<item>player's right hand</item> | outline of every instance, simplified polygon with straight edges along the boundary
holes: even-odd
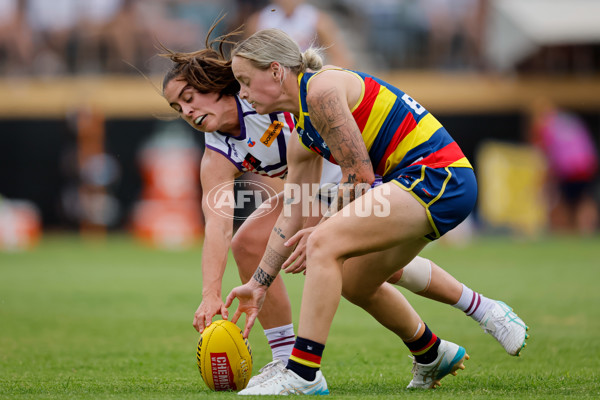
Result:
[[[214,316],[220,314],[226,321],[228,318],[228,309],[227,309],[219,296],[204,296],[202,301],[194,315],[193,326],[200,333],[202,333],[206,327],[210,325]]]
[[[246,322],[243,336],[247,339],[264,301],[266,293],[267,287],[259,285],[254,279],[250,279],[246,284],[234,288],[227,297],[225,306],[229,308],[236,297],[239,301],[238,306],[232,318],[231,322],[236,323],[242,314],[246,312]]]

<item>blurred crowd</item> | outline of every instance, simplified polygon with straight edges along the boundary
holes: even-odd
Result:
[[[191,50],[201,45],[207,29],[219,14],[235,6],[233,1],[221,0],[73,0],[0,0],[0,72],[4,74],[21,74],[54,75],[100,73],[131,73],[138,69],[145,72],[152,71],[158,43],[182,50]]]
[[[489,52],[500,60],[519,60],[519,54],[507,50],[509,45],[522,44],[524,36],[509,18],[498,25],[498,4],[524,5],[516,0],[0,0],[0,78],[19,76],[69,76],[115,74],[163,74],[169,61],[157,55],[165,50],[191,51],[203,48],[209,28],[224,15],[212,37],[245,27],[240,39],[268,26],[283,29],[304,48],[314,44],[325,49],[326,62],[371,73],[390,70],[494,71]],[[125,225],[137,191],[135,156],[136,147],[148,134],[175,139],[178,145],[189,143],[179,137],[173,121],[154,132],[146,123],[122,121],[108,128],[102,116],[85,109],[68,114],[64,137],[61,121],[52,121],[55,137],[44,130],[44,137],[59,138],[52,154],[60,155],[60,173],[44,167],[12,173],[11,166],[29,164],[29,158],[9,148],[14,140],[21,140],[23,151],[31,152],[26,132],[42,132],[34,125],[16,135],[2,135],[0,165],[9,166],[0,177],[0,209],[0,247],[26,248],[38,239],[42,222],[106,229]],[[592,235],[600,227],[600,160],[597,112],[589,112],[585,119],[542,97],[523,112],[528,122],[526,137],[515,138],[518,127],[507,115],[508,125],[471,134],[468,127],[462,139],[474,149],[483,140],[501,136],[503,142],[488,145],[491,174],[486,179],[484,162],[478,162],[482,194],[488,193],[495,212],[484,217],[492,225],[496,216],[502,229],[508,222],[516,231],[533,232],[543,229]],[[179,228],[197,238],[202,227],[190,224],[198,210],[178,206],[187,214],[171,226],[156,218],[164,212],[173,216],[169,206],[160,211],[155,200],[173,200],[173,193],[167,193],[180,181],[171,177],[188,177],[190,186],[198,180],[184,171],[198,171],[188,162],[175,174],[170,167],[182,167],[171,159],[197,161],[196,144],[184,149],[185,157],[162,149],[166,162],[160,162],[154,147],[167,142],[160,138],[143,150],[152,161],[141,166],[145,188],[133,216],[134,229],[145,239],[155,234],[168,239],[168,247],[186,243],[174,230]],[[515,72],[553,72],[591,76],[600,72],[600,28],[596,40],[554,44],[527,43],[529,55],[514,65],[506,62]],[[44,188],[30,192],[30,177],[45,172],[52,174]],[[538,25],[556,32],[551,16],[563,18],[562,10],[537,16]],[[528,23],[548,6],[543,0],[528,0]],[[496,26],[503,42],[489,43],[490,27]],[[502,146],[511,139],[527,147]],[[471,115],[454,121],[459,128]],[[481,215],[485,214],[485,195],[480,202]],[[595,27],[597,13],[588,12]],[[8,134],[11,121],[0,130]],[[507,156],[514,157],[515,162],[506,162]],[[58,196],[54,184],[62,186]],[[573,26],[560,25],[568,31]]]
[[[423,68],[453,70],[483,70],[488,68],[483,52],[491,0],[325,0],[321,2],[298,0],[132,0],[0,0],[0,74],[5,75],[50,75],[155,72],[163,65],[157,56],[159,43],[176,50],[185,51],[200,48],[209,27],[219,16],[227,15],[217,33],[224,33],[244,23],[249,30],[254,28],[258,14],[279,8],[298,9],[305,3],[316,6],[321,14],[312,26],[303,13],[297,13],[308,35],[322,36],[327,48],[338,50],[334,61],[345,55],[343,63],[353,67],[352,59],[359,60],[361,69]],[[538,60],[524,64],[525,68],[545,68]],[[587,53],[580,51],[572,57],[595,56],[588,49]],[[334,43],[327,31],[341,33]],[[556,52],[542,57],[557,60]]]
[[[367,2],[359,0],[344,0],[343,2],[363,17],[363,28],[369,45],[378,63],[383,63],[389,68],[473,69],[484,68],[484,60],[481,50],[487,12],[488,0],[372,0]]]

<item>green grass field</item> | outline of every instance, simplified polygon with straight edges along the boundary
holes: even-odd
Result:
[[[47,236],[34,251],[22,253],[0,253],[0,398],[47,399],[95,398],[164,399],[234,398],[235,393],[212,393],[205,387],[195,365],[197,335],[190,322],[200,300],[201,284],[200,261],[201,249],[173,252],[147,249],[126,236],[109,237],[105,243],[91,243],[74,236]],[[364,399],[407,398],[463,399],[468,398],[503,399],[600,398],[600,239],[555,238],[532,241],[519,241],[506,238],[481,238],[466,247],[448,247],[439,242],[430,246],[424,253],[472,288],[490,297],[505,300],[530,325],[530,340],[521,358],[511,357],[473,321],[454,308],[407,294],[410,301],[437,335],[465,346],[471,358],[457,377],[444,378],[442,387],[434,391],[418,392],[404,390],[411,378],[411,361],[402,342],[374,322],[366,313],[342,300],[323,358],[323,369],[333,397]],[[256,371],[272,358],[259,324],[250,335]],[[303,276],[286,276],[297,322]],[[224,295],[239,282],[232,262],[225,278]]]

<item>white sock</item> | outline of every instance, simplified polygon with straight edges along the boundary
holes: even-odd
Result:
[[[480,322],[487,310],[494,304],[493,301],[478,293],[472,290],[463,284],[463,290],[458,303],[454,304],[453,307],[457,308],[464,312],[468,316],[474,319],[475,321]]]
[[[273,360],[280,359],[286,364],[290,356],[295,343],[295,336],[293,324],[292,324],[264,330],[267,339],[272,351]]]

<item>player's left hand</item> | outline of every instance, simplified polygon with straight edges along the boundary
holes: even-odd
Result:
[[[287,273],[292,273],[296,274],[302,272],[306,273],[306,250],[308,237],[316,227],[309,227],[299,231],[284,244],[289,247],[296,245],[295,249],[285,262],[282,265],[282,269]]]
[[[247,338],[254,324],[259,312],[263,305],[266,293],[267,287],[258,284],[254,279],[250,279],[246,284],[237,287],[232,290],[227,297],[225,304],[225,307],[229,308],[236,297],[239,301],[238,306],[230,322],[236,323],[242,314],[246,312],[246,322],[243,337]]]

